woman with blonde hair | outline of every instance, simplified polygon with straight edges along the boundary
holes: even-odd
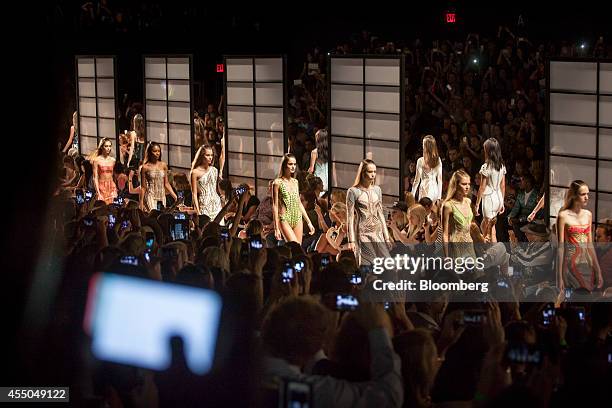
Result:
[[[199,148],[192,163],[190,174],[192,197],[193,206],[198,215],[206,215],[212,220],[214,220],[222,208],[221,201],[218,191],[218,170],[213,166],[214,156],[214,150],[211,146],[205,145]]]
[[[441,198],[442,190],[442,164],[439,156],[435,138],[431,135],[426,135],[423,140],[423,156],[417,160],[416,169],[416,173],[414,181],[412,185],[412,194],[419,199],[427,197],[434,201]]]
[[[396,240],[401,242],[404,244],[417,244],[425,242],[425,233],[424,226],[426,222],[427,215],[427,211],[421,204],[416,204],[407,209],[406,215],[408,219],[407,230],[400,230],[395,222],[392,221],[388,224]]]
[[[176,202],[177,198],[168,179],[168,167],[166,163],[162,161],[162,155],[160,145],[154,142],[150,142],[145,152],[144,162],[140,169],[140,178],[141,182],[139,202],[139,208],[145,212],[149,212],[162,206],[166,206],[166,192],[169,192]]]
[[[470,177],[464,170],[458,170],[453,173],[450,181],[446,198],[442,207],[442,225],[444,248],[445,256],[455,258],[476,258],[470,231],[471,224],[474,217],[471,206],[471,201],[468,196],[471,189]]]
[[[565,197],[564,204],[558,214],[557,223],[557,231],[559,246],[556,277],[558,287],[562,294],[565,287],[576,288],[584,288],[590,291],[596,288],[602,288],[603,284],[602,272],[593,245],[593,240],[591,228],[592,224],[592,213],[586,209],[589,198],[589,187],[583,180],[575,180],[570,185]]]
[[[273,215],[275,230],[275,239],[280,240],[284,237],[285,241],[297,242],[301,244],[303,235],[303,220],[306,220],[310,235],[314,234],[315,229],[301,201],[298,182],[295,176],[297,165],[296,157],[292,153],[287,153],[283,157],[279,171],[278,178],[274,180],[273,187]]]
[[[102,138],[97,149],[89,156],[89,160],[92,165],[93,171],[93,182],[97,195],[97,199],[105,202],[110,205],[115,197],[117,197],[117,188],[113,178],[113,171],[116,159],[110,156],[112,145],[110,138]]]
[[[372,160],[366,159],[361,161],[354,184],[347,192],[347,222],[349,239],[348,241],[349,249],[353,250],[360,265],[372,265],[375,258],[390,257],[389,249],[392,244],[386,225],[382,204],[383,195],[380,186],[375,185],[376,175],[376,165]]]
[[[320,129],[315,134],[316,147],[311,152],[310,165],[308,172],[313,174],[318,177],[323,181],[323,191],[328,191],[328,133],[326,129]]]
[[[347,236],[347,227],[346,223],[347,211],[346,204],[338,202],[333,204],[329,212],[330,217],[335,225],[329,228],[326,233],[321,235],[316,246],[316,251],[319,253],[329,253],[332,255],[337,255],[342,250],[343,250],[348,241]]]

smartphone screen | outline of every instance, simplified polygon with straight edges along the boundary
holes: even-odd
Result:
[[[116,218],[113,214],[109,214],[108,219],[109,219],[108,224],[109,228],[114,228],[116,222]]]
[[[133,256],[124,256],[120,258],[120,263],[124,265],[137,266],[139,265],[138,258]]]
[[[187,218],[186,214],[184,213],[175,213],[174,215],[174,219],[177,220],[186,220]]]
[[[350,283],[354,285],[360,285],[362,282],[362,277],[359,273],[355,273],[350,276]]]
[[[285,262],[283,270],[281,273],[282,281],[284,283],[289,283],[294,277],[294,268],[292,264],[288,262]]]
[[[85,201],[88,202],[93,198],[93,192],[88,190],[89,191],[85,191],[84,198],[85,196]]]
[[[517,346],[508,346],[505,357],[509,363],[524,364],[529,364],[540,365],[542,362],[543,355],[542,351],[538,348],[533,346],[523,345],[519,345]]]
[[[226,228],[222,228],[220,231],[220,235],[223,240],[225,241],[229,240],[229,230]]]
[[[181,336],[185,345],[185,359],[190,370],[199,375],[206,374],[212,368],[222,305],[221,298],[214,291],[198,288],[109,273],[97,273],[90,281],[84,324],[84,330],[92,336],[92,352],[96,359],[155,370],[165,370],[171,365],[171,357],[170,340],[172,336]]]
[[[351,295],[340,295],[340,294],[336,296],[336,309],[340,311],[352,310],[356,310],[359,305],[358,299]]]
[[[551,324],[552,320],[555,315],[555,311],[554,304],[550,303],[546,304],[542,311],[542,325],[547,326]]]
[[[259,250],[263,248],[263,243],[261,239],[262,238],[256,237],[252,238],[250,238],[250,248],[252,249]]]
[[[485,311],[475,310],[471,311],[467,310],[463,314],[463,321],[465,325],[472,326],[480,326],[485,323],[486,319]]]
[[[323,268],[327,267],[330,263],[331,262],[330,255],[328,254],[322,254],[321,257],[320,264],[322,268]]]
[[[146,247],[149,249],[153,247],[155,237],[154,233],[150,232],[147,232],[146,235]]]
[[[85,199],[83,190],[81,189],[77,189],[75,192],[75,200],[77,205],[81,205],[85,203]]]
[[[189,240],[189,223],[185,220],[175,220],[171,226],[171,232],[172,240]]]
[[[163,205],[162,201],[157,201],[156,208],[158,211],[162,211],[163,207]]]
[[[310,384],[302,382],[292,381],[287,381],[285,391],[285,407],[290,408],[312,408],[312,389]]]

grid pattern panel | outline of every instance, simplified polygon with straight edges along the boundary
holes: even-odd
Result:
[[[101,139],[106,137],[113,140],[113,149],[110,156],[116,157],[118,133],[115,113],[117,109],[116,102],[115,56],[76,56],[78,132],[74,139],[72,144],[81,154],[86,155],[96,149]]]
[[[612,109],[612,95],[610,95],[610,64],[597,61],[550,60],[548,72],[550,86],[548,90],[549,112],[549,120],[547,126],[548,160],[550,172],[548,202],[549,223],[554,225],[559,210],[563,204],[565,194],[571,181],[579,179],[583,180],[589,185],[590,197],[588,208],[593,214],[593,219],[595,223],[604,218],[612,218],[612,210],[608,199],[612,196],[612,150]]]
[[[161,145],[162,151],[162,159],[167,161],[169,167],[172,171],[185,172],[189,171],[194,152],[192,145],[193,134],[192,127],[193,108],[192,103],[192,56],[144,56],[145,121],[147,142],[155,142]]]
[[[365,158],[374,160],[379,168],[377,182],[381,187],[387,201],[399,200],[402,188],[401,166],[402,158],[400,139],[403,126],[403,63],[401,57],[348,57],[332,56],[330,60],[330,113],[330,185],[332,189],[346,189],[352,185],[359,163]]]
[[[285,141],[284,134],[286,119],[285,105],[286,101],[285,74],[285,61],[283,56],[226,56],[225,61],[225,84],[227,128],[226,142],[227,150],[227,170],[232,184],[247,183],[260,201],[267,196],[268,182],[276,177],[285,149]]]

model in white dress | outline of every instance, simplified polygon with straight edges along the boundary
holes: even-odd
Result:
[[[420,200],[424,197],[428,197],[433,201],[440,199],[442,194],[442,163],[440,159],[438,159],[438,165],[434,168],[427,168],[423,156],[417,160],[416,169],[416,173],[412,188],[412,194]]]
[[[485,189],[482,198],[482,214],[484,218],[493,219],[502,211],[504,204],[504,200],[502,188],[502,183],[507,170],[503,164],[499,170],[497,170],[492,166],[486,163],[481,166],[479,173],[483,176],[486,183]]]

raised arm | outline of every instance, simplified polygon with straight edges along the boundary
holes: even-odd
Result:
[[[127,166],[129,166],[131,162],[133,155],[135,147],[136,134],[131,132],[130,135],[130,145],[128,153],[128,157]]]

